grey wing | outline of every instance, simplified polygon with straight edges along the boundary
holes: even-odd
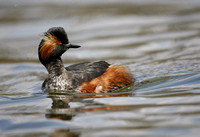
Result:
[[[97,77],[98,77],[103,74],[110,65],[110,64],[104,61],[100,61],[98,62],[91,62],[93,63],[86,62],[78,64],[73,65],[66,67],[66,69],[70,74],[70,78],[72,81],[72,85],[74,85],[74,89],[75,88],[80,85],[84,82],[86,81],[88,82]]]

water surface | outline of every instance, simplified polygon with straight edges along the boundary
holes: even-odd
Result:
[[[0,4],[0,105],[0,135],[3,136],[65,136],[100,137],[105,136],[114,137],[130,137],[155,137],[160,136],[175,137],[179,136],[184,137],[198,137],[200,126],[200,67],[199,63],[200,55],[200,0],[172,0],[164,1],[160,0],[106,1],[89,0],[83,1],[78,0],[72,1],[27,1],[23,0],[17,1],[2,0]],[[51,94],[45,93],[41,91],[41,85],[47,75],[45,68],[38,62],[37,50],[42,34],[49,28],[54,26],[63,26],[67,31],[71,43],[82,45],[81,49],[70,50],[63,55],[63,60],[66,66],[75,63],[87,61],[105,60],[113,64],[123,64],[129,67],[136,80],[135,85],[114,93],[106,94],[79,94],[73,93]]]

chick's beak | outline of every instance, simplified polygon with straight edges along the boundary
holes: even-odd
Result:
[[[68,43],[70,44],[66,44],[64,45],[68,48],[80,48],[82,46],[72,44]]]

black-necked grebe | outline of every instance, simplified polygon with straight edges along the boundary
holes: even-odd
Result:
[[[67,50],[71,48],[78,48],[81,46],[70,44],[65,30],[61,27],[53,27],[48,30],[44,35],[39,45],[38,52],[39,59],[41,63],[45,66],[49,74],[47,79],[43,82],[42,89],[45,90],[56,90],[75,91],[85,93],[105,93],[114,91],[123,87],[132,85],[134,83],[134,79],[131,73],[125,66],[121,65],[111,65],[105,61],[93,62],[94,63],[86,62],[72,65],[65,68],[62,62],[61,55]]]

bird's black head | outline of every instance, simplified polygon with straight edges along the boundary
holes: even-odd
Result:
[[[38,52],[39,59],[42,64],[45,65],[55,59],[60,59],[61,55],[67,50],[70,48],[78,48],[81,46],[75,45],[70,44],[66,33],[64,29],[61,27],[52,27],[54,28],[50,28],[47,32],[45,32],[43,37],[39,45]]]

